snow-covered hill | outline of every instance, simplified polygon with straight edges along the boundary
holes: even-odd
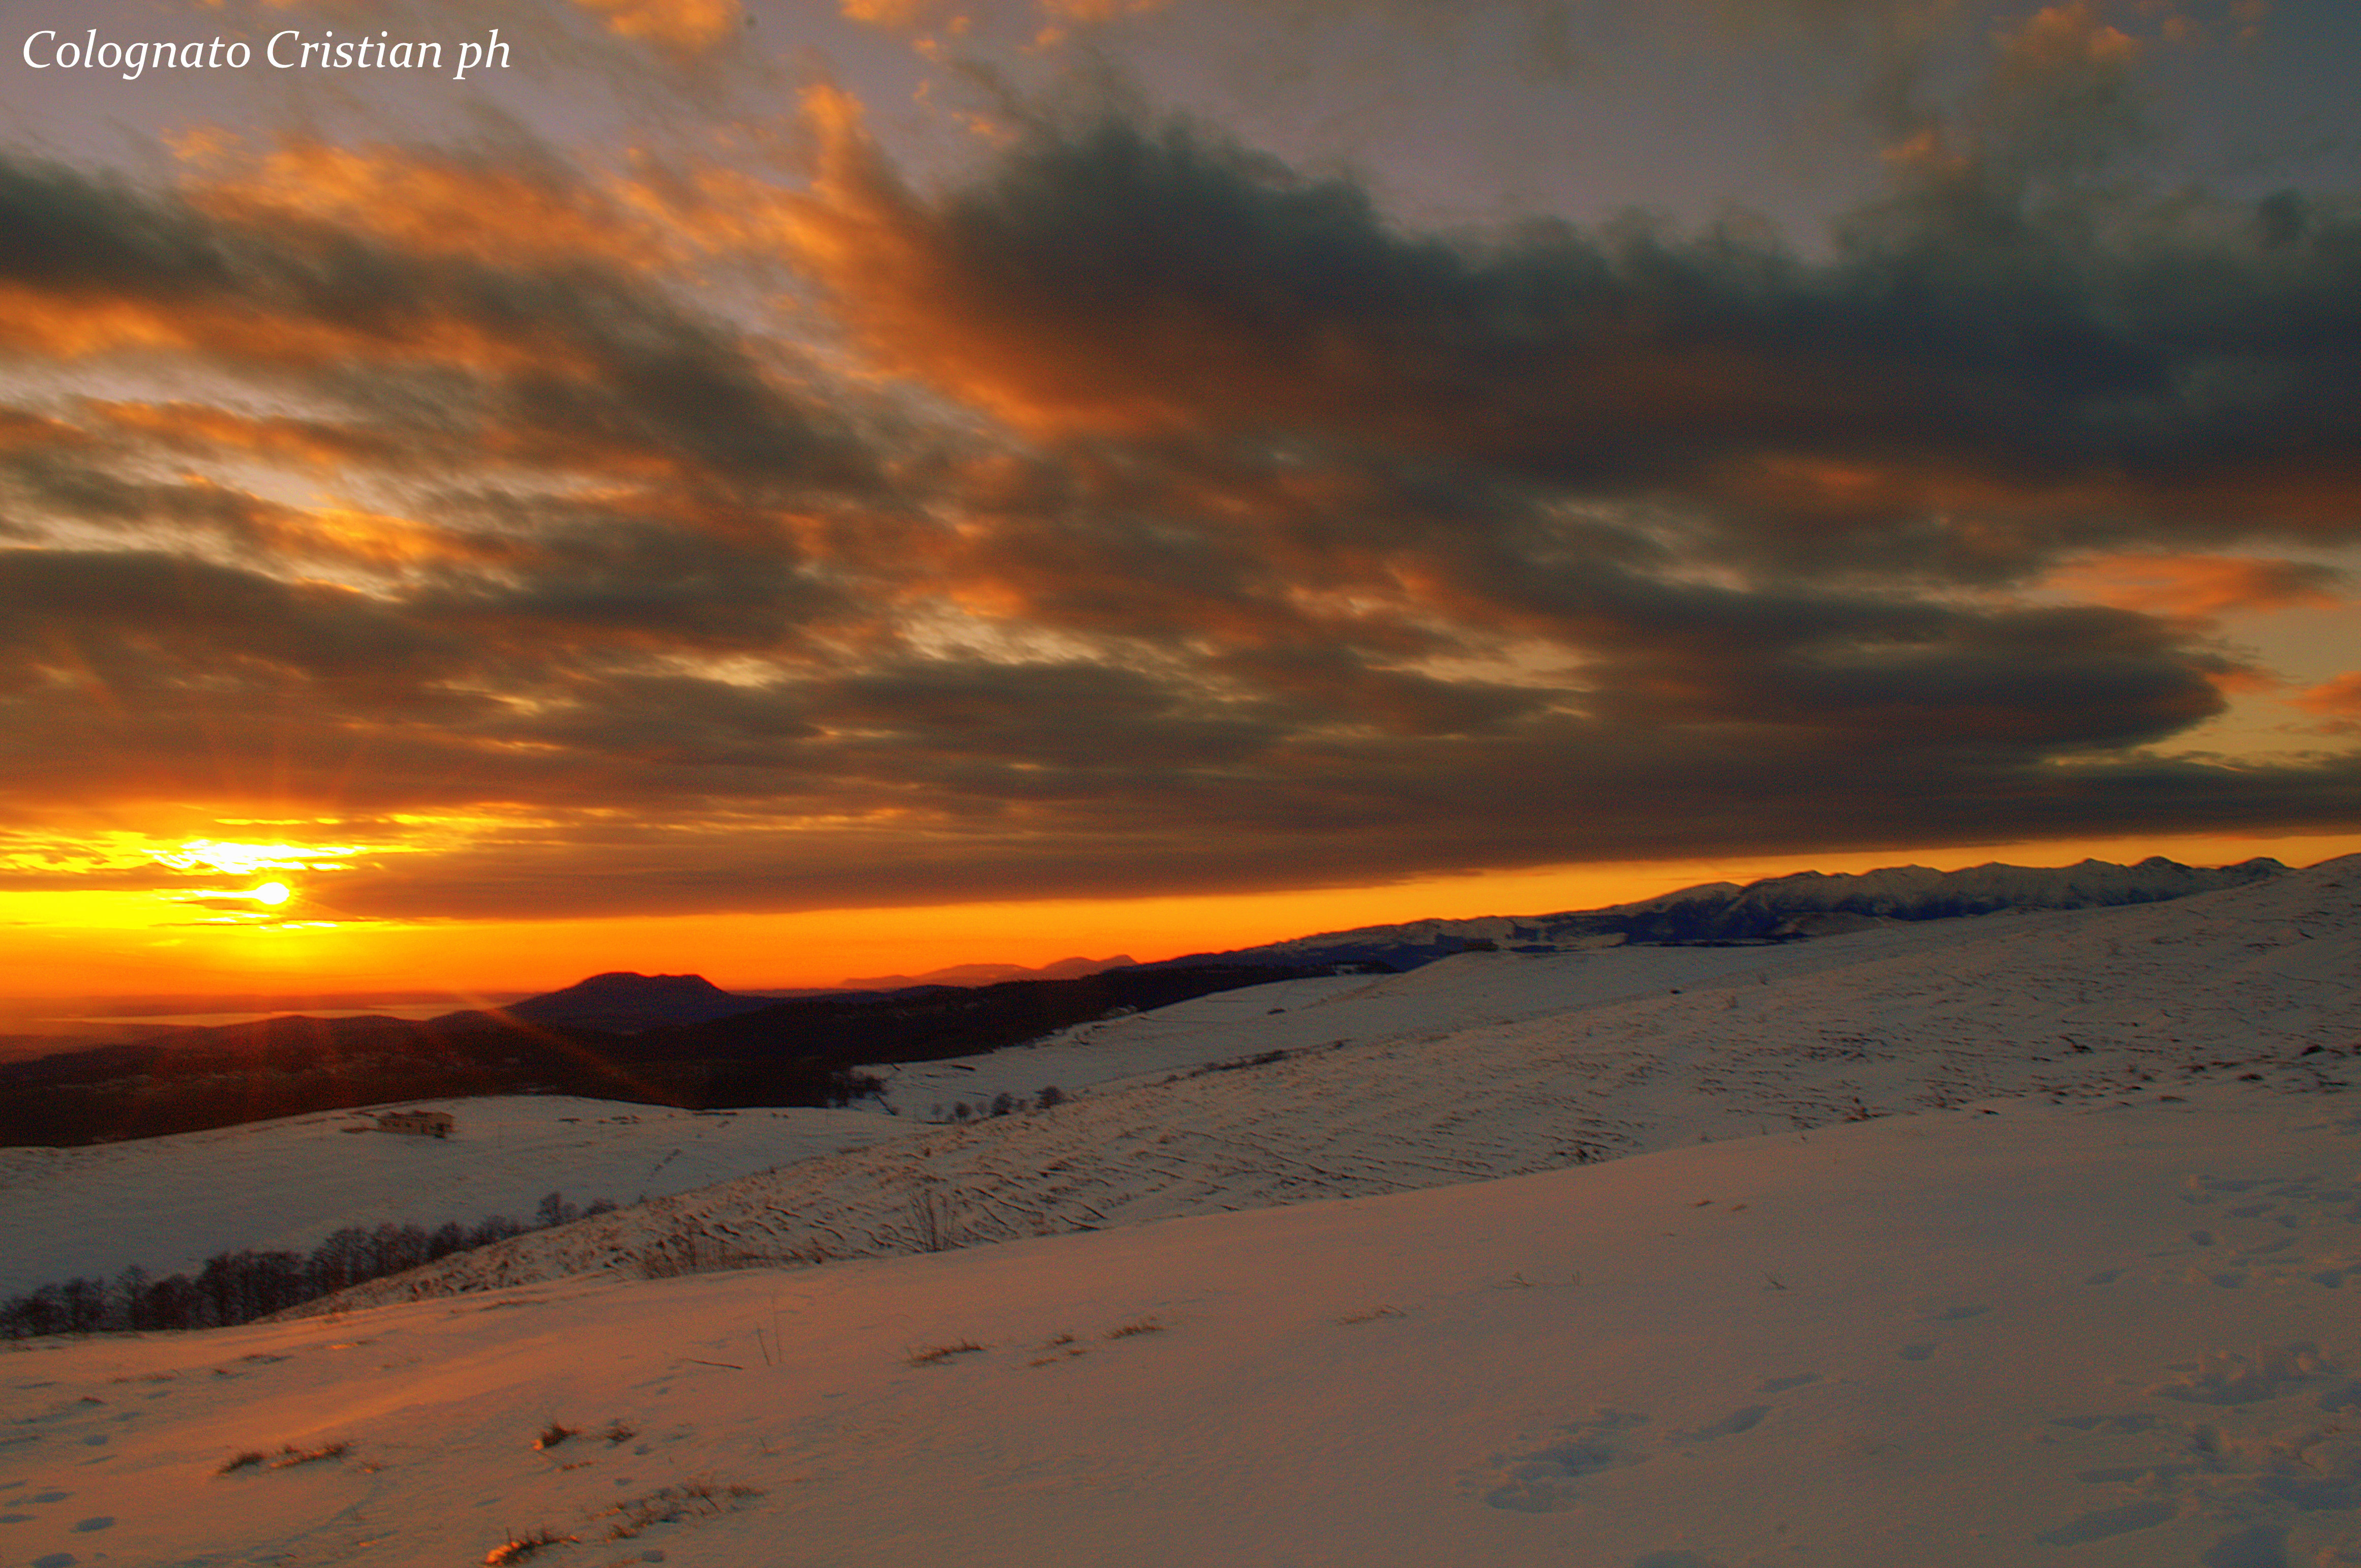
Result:
[[[0,1561],[41,1568],[486,1563],[945,1568],[1082,1564],[1543,1568],[2327,1568],[2361,1563],[2361,1102],[2338,1088],[2361,1071],[2361,858],[2167,905],[1881,927],[1806,945],[1465,956],[1407,974],[1202,999],[1193,1019],[1148,1014],[968,1065],[1093,1089],[1059,1108],[823,1156],[446,1261],[383,1304],[203,1333],[18,1342],[0,1352]],[[645,1278],[738,1257],[774,1266]]]
[[[556,1190],[579,1205],[602,1197],[628,1204],[897,1134],[894,1122],[846,1110],[753,1110],[701,1113],[554,1095],[417,1102],[455,1114],[456,1135],[445,1141],[354,1131],[374,1125],[369,1112],[333,1112],[167,1137],[69,1148],[0,1148],[0,1299],[73,1277],[110,1277],[130,1265],[158,1275],[183,1270],[215,1252],[243,1248],[307,1251],[335,1230],[389,1223],[473,1222],[493,1213],[530,1222],[542,1195]]]
[[[2169,904],[1885,927],[1807,944],[1533,955],[1476,953],[1238,1017],[1193,1037],[1198,1066],[1104,1084],[1055,1108],[830,1155],[484,1249],[351,1291],[338,1300],[381,1300],[732,1258],[838,1259],[1497,1179],[1693,1144],[2025,1096],[2132,1100],[2246,1073],[2294,1088],[2361,1071],[2361,856]],[[1055,1081],[1077,1041],[978,1060],[1011,1082]]]
[[[0,1554],[37,1567],[481,1563],[511,1542],[546,1539],[533,1567],[1007,1568],[1117,1563],[1143,1568],[2320,1568],[2361,1561],[2361,1333],[2348,1302],[2361,1277],[2361,1123],[2351,1102],[2229,1083],[2171,1103],[2021,1103],[1687,1146],[1576,1170],[864,1263],[650,1281],[586,1280],[198,1334],[30,1343],[0,1359]]]

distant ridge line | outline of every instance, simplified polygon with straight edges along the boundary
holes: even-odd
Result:
[[[1534,916],[1429,918],[1314,934],[1243,948],[1197,953],[1140,964],[1123,954],[1102,959],[1075,957],[1034,969],[1014,964],[972,963],[921,972],[849,979],[837,987],[798,993],[805,996],[893,992],[929,987],[978,988],[1024,980],[1070,979],[1115,970],[1240,965],[1378,964],[1402,970],[1481,948],[1544,951],[1622,945],[1783,941],[1835,935],[1879,923],[2154,903],[2274,878],[2290,870],[2277,859],[2259,857],[2220,868],[2196,868],[2153,855],[2131,866],[2092,859],[2064,867],[2023,867],[1993,862],[1948,872],[1911,864],[1852,872],[1798,872],[1748,883],[1708,883],[1630,903]],[[779,997],[722,991],[698,975],[654,976],[611,971],[499,1010],[530,1022],[623,1030],[705,1022],[771,1006]]]
[[[1747,883],[1707,883],[1633,903],[1538,916],[1430,919],[1318,934],[1246,948],[1180,957],[1147,968],[1249,962],[1378,962],[1403,969],[1483,947],[1542,951],[1620,945],[1780,941],[1832,935],[1880,923],[2154,903],[2268,880],[2289,872],[2284,863],[2266,856],[2219,868],[2193,868],[2156,855],[2129,867],[2090,859],[2064,868],[2026,868],[1994,862],[1948,872],[1909,864],[1857,873],[1796,872]]]

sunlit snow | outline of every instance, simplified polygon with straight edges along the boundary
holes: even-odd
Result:
[[[365,1294],[448,1293],[213,1332],[21,1342],[0,1358],[0,1560],[12,1564],[467,1563],[545,1534],[533,1563],[611,1565],[1499,1565],[2326,1568],[2361,1556],[2361,1103],[2338,1090],[2361,1049],[2361,860],[2143,908],[1942,922],[1784,947],[1455,959],[1404,976],[1197,1003],[1193,1025],[1152,1014],[971,1064],[978,1087],[1061,1081],[1071,1103],[955,1128],[860,1118],[900,1135],[462,1255]],[[659,1278],[693,1237],[707,1250],[835,1260]],[[311,1143],[393,1144],[287,1124],[246,1132],[295,1170]],[[640,1138],[609,1105],[566,1132]],[[464,1136],[418,1155],[488,1157]],[[926,1253],[919,1195],[941,1222]]]

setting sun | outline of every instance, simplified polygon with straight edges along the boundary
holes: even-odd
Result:
[[[2360,0],[0,0],[0,1566],[294,1563],[1022,1568],[1066,1563],[1882,1568],[2361,1568],[2361,272]]]
[[[240,995],[269,985],[533,993],[603,970],[686,971],[749,989],[1120,955],[1148,962],[1386,922],[1561,911],[1787,872],[2104,859],[2304,862],[2361,847],[2361,449],[2316,344],[2346,341],[2350,213],[2268,119],[2229,115],[2199,60],[2253,72],[2289,115],[2345,113],[2333,0],[2144,0],[1296,6],[1065,0],[523,0],[499,12],[518,68],[441,83],[542,149],[513,160],[420,113],[423,77],[354,71],[351,123],[291,113],[262,71],[59,69],[79,45],[53,17],[8,73],[0,231],[53,236],[60,263],[0,248],[0,587],[12,763],[0,815],[0,1014],[92,994]],[[166,39],[180,23],[266,55],[295,0],[95,0],[83,38]],[[1938,60],[1905,128],[1856,110],[1905,35]],[[2120,138],[2082,110],[2140,104],[2162,124],[2198,115],[2228,185],[2163,137]]]

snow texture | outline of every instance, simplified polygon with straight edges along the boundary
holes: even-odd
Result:
[[[211,1332],[26,1342],[0,1354],[0,1562],[28,1564],[466,1563],[545,1534],[537,1564],[965,1568],[1064,1563],[1672,1568],[2323,1567],[2361,1559],[2361,1117],[2350,1094],[2361,861],[2168,905],[1892,927],[1797,947],[1461,958],[1415,973],[1172,1021],[1115,1020],[1026,1055],[1117,1069],[1059,1109],[830,1154],[469,1255],[412,1285],[445,1294]],[[827,1225],[853,1259],[641,1278],[691,1239],[743,1255],[808,1245]],[[913,1193],[932,1194],[950,1243],[921,1253]]]

